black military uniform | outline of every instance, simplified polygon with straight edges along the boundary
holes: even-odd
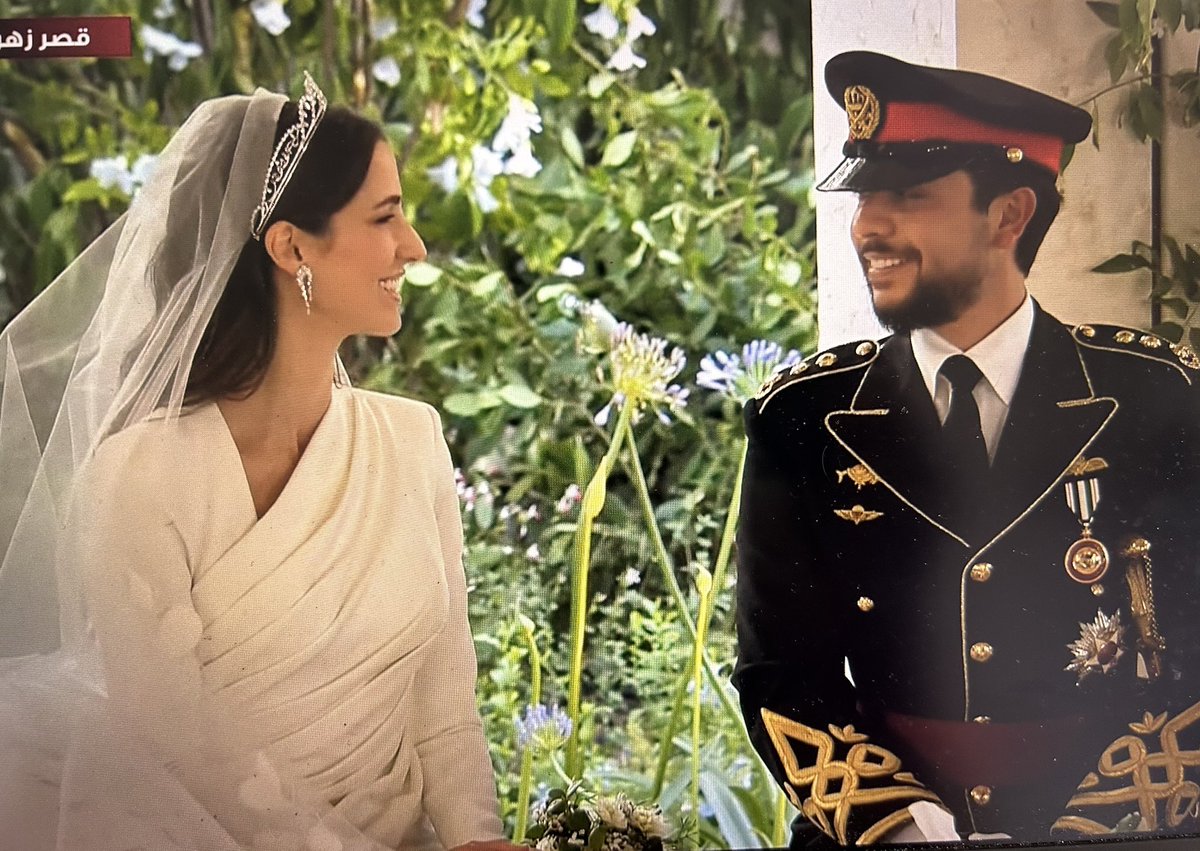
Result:
[[[910,821],[909,804],[926,799],[953,811],[959,832],[1004,833],[1025,841],[1130,828],[1175,832],[1195,829],[1200,797],[1200,628],[1195,612],[1200,592],[1200,359],[1193,351],[1140,331],[1099,325],[1065,326],[1036,306],[1028,349],[990,468],[963,478],[915,361],[909,335],[852,343],[818,354],[770,380],[745,410],[749,445],[738,544],[738,663],[734,678],[755,746],[802,815],[794,825],[796,847],[818,831],[843,844],[873,844]],[[1069,139],[1051,98],[987,77],[982,95],[972,74],[919,67],[861,52],[829,63],[830,89],[885,115],[890,105],[871,86],[898,91],[907,83],[948,110],[961,108],[961,97],[1008,102],[1007,120],[1030,98],[1039,121]],[[895,186],[933,167],[938,148],[952,160],[963,151],[917,137],[916,148],[879,156],[861,138],[847,143],[848,160],[826,185],[871,179],[873,162]],[[1014,163],[1011,140],[1002,137],[993,147]],[[1049,146],[1038,154],[1048,163],[1057,153]]]

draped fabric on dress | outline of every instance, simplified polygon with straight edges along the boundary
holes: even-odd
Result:
[[[33,848],[217,848],[434,848],[500,836],[495,787],[474,695],[476,663],[467,617],[459,512],[449,455],[435,410],[421,402],[335,387],[331,404],[283,492],[260,520],[256,514],[238,450],[215,404],[186,409],[177,420],[149,419],[103,442],[89,465],[71,521],[90,601],[107,696],[81,688],[56,711],[73,731],[65,743],[27,745],[20,761],[27,782],[26,823]],[[29,814],[58,797],[58,837],[43,836]],[[35,676],[9,664],[8,681],[28,687]],[[8,707],[29,725],[32,710]]]

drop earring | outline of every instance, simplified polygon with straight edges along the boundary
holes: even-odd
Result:
[[[306,314],[311,315],[313,277],[311,269],[305,264],[301,264],[298,269],[296,275],[296,280],[305,303],[306,309]]]

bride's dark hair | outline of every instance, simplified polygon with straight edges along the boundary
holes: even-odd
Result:
[[[276,348],[277,326],[272,260],[262,243],[249,235],[199,344],[189,376],[185,401],[188,405],[225,397],[249,395],[259,386]],[[364,182],[377,143],[385,138],[379,125],[340,106],[328,107],[263,231],[276,221],[285,220],[318,237],[328,233],[331,216],[348,203]],[[283,106],[276,126],[275,145],[297,118],[297,105],[290,101]]]

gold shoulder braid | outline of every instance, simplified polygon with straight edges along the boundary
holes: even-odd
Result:
[[[1081,810],[1088,814],[1068,813],[1054,823],[1051,831],[1065,831],[1088,835],[1112,834],[1118,825],[1142,831],[1178,828],[1190,818],[1194,821],[1200,808],[1200,785],[1187,778],[1187,769],[1195,770],[1200,764],[1200,750],[1186,750],[1180,746],[1180,736],[1200,722],[1199,702],[1169,720],[1165,712],[1156,716],[1147,712],[1140,721],[1129,724],[1130,734],[1121,736],[1106,748],[1100,757],[1096,771],[1087,774],[1067,808]]]
[[[779,370],[764,382],[755,395],[760,412],[764,409],[774,395],[785,388],[805,380],[864,367],[870,364],[878,354],[879,346],[875,341],[865,340],[846,344],[812,355],[791,367]]]
[[[1116,351],[1141,358],[1163,362],[1178,369],[1191,384],[1194,373],[1200,369],[1200,356],[1189,345],[1172,343],[1160,336],[1137,329],[1118,326],[1095,324],[1076,325],[1072,332],[1076,343],[1086,348]]]
[[[792,803],[827,835],[843,845],[872,845],[890,831],[911,821],[907,806],[912,802],[924,800],[940,803],[938,797],[907,772],[901,771],[901,760],[891,751],[869,742],[868,736],[857,732],[852,725],[841,727],[831,724],[827,733],[763,708],[760,714],[786,775],[785,792]],[[856,807],[892,803],[895,808],[851,841],[848,824]],[[797,745],[805,753],[803,760],[797,753]]]

